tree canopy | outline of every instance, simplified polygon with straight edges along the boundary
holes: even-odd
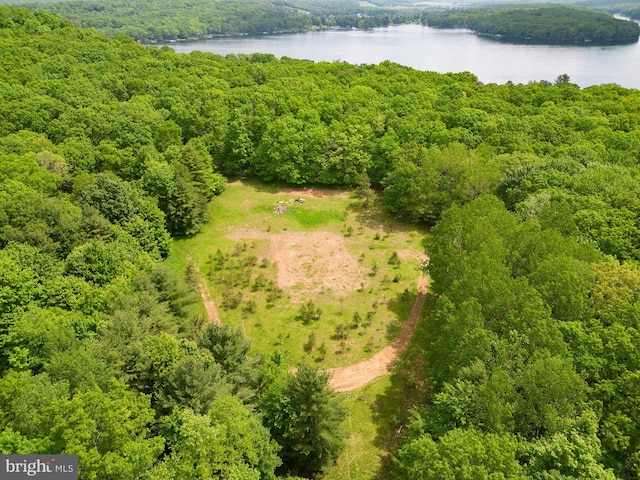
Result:
[[[638,409],[640,248],[640,92],[611,84],[580,89],[567,78],[551,83],[483,85],[470,73],[440,75],[385,62],[375,65],[299,61],[265,55],[223,57],[199,52],[181,56],[166,48],[143,47],[124,35],[112,39],[48,13],[0,6],[0,452],[5,453],[78,453],[85,478],[271,478],[278,473],[317,475],[333,462],[344,444],[343,406],[316,369],[302,366],[294,377],[282,357],[257,358],[239,330],[206,325],[191,313],[198,283],[164,262],[176,237],[195,234],[208,218],[219,214],[214,198],[224,194],[225,177],[252,176],[266,181],[356,187],[369,204],[376,189],[385,208],[399,217],[431,226],[427,247],[435,303],[422,349],[428,361],[424,375],[433,387],[428,402],[416,409],[396,461],[398,478],[638,478]],[[325,320],[313,304],[300,312],[302,321]]]
[[[70,19],[78,26],[95,28],[111,36],[126,35],[143,42],[163,41],[179,39],[200,38],[216,35],[256,34],[300,31],[304,30],[336,27],[349,28],[369,28],[418,21],[420,17],[420,10],[416,8],[392,8],[379,1],[362,4],[353,0],[332,0],[328,1],[300,0],[285,3],[268,0],[235,0],[231,1],[181,0],[164,0],[149,2],[142,0],[127,1],[119,0],[105,0],[98,3],[72,0],[50,2],[20,2],[30,9],[50,11]],[[412,7],[410,1],[406,7]]]
[[[640,34],[640,26],[632,21],[617,19],[610,14],[590,9],[567,6],[548,5],[544,6],[514,8],[510,7],[474,9],[427,15],[427,23],[431,26],[442,28],[468,28],[480,34],[494,37],[504,41],[540,44],[578,44],[607,45],[636,43]]]

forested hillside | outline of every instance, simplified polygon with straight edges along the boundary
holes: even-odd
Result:
[[[0,7],[0,452],[5,453],[77,453],[83,479],[144,479],[273,478],[276,473],[317,476],[340,452],[345,434],[339,427],[344,411],[323,375],[304,365],[294,377],[282,356],[249,357],[249,342],[238,330],[208,324],[191,313],[198,283],[193,271],[180,276],[163,264],[174,236],[194,235],[215,211],[207,202],[224,192],[225,178],[244,176],[285,183],[354,186],[370,182],[381,194],[385,207],[400,218],[433,226],[427,251],[436,306],[428,321],[430,339],[422,347],[430,362],[422,375],[433,385],[430,403],[415,411],[391,476],[412,479],[477,478],[637,479],[639,472],[640,342],[640,92],[611,85],[577,88],[566,76],[550,83],[481,85],[473,75],[420,72],[388,62],[375,66],[308,62],[263,55],[222,57],[198,52],[181,56],[166,48],[144,48],[125,35],[111,39],[47,13]]]
[[[410,9],[396,10],[372,3],[364,6],[354,0],[334,0],[328,1],[298,0],[284,3],[267,0],[239,0],[229,1],[191,0],[161,0],[150,2],[143,0],[105,0],[101,1],[74,1],[33,3],[28,5],[31,9],[51,11],[72,20],[75,25],[95,28],[111,36],[123,34],[144,42],[206,37],[213,35],[261,34],[265,32],[287,32],[300,31],[312,28],[347,27],[368,28],[396,23],[405,23],[419,20],[419,13]]]
[[[633,22],[616,19],[610,14],[590,9],[555,5],[516,8],[490,7],[467,9],[450,8],[417,2],[357,2],[353,0],[332,0],[328,1],[296,0],[284,3],[270,0],[245,0],[223,1],[195,0],[161,0],[150,2],[143,0],[65,0],[59,1],[20,2],[32,10],[52,12],[69,19],[77,26],[94,28],[109,36],[126,35],[145,43],[183,39],[190,39],[221,35],[257,35],[265,33],[296,32],[310,29],[343,28],[358,28],[363,29],[410,23],[421,23],[440,28],[466,28],[507,41],[546,44],[587,44],[606,45],[638,42],[640,27]],[[626,7],[620,11],[633,18],[634,9]],[[592,8],[605,8],[599,4]]]
[[[506,41],[524,42],[538,44],[574,44],[611,45],[637,42],[640,34],[640,28],[635,22],[617,19],[610,14],[589,9],[566,6],[546,6],[511,8],[481,8],[427,15],[427,24],[440,28],[467,28],[484,35],[489,35]]]

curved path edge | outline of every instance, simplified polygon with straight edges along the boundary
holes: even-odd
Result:
[[[326,369],[325,372],[329,374],[329,387],[336,392],[344,392],[351,391],[364,386],[370,382],[390,371],[399,357],[407,348],[417,327],[426,297],[429,278],[421,275],[418,281],[418,294],[413,304],[408,318],[402,327],[396,339],[369,359],[348,366]],[[223,326],[216,306],[205,280],[201,281],[199,290],[210,321],[219,326]]]
[[[420,277],[418,294],[414,302],[408,318],[394,341],[369,359],[348,366],[329,369],[325,371],[330,375],[329,385],[334,391],[343,392],[354,390],[389,372],[393,367],[396,361],[407,348],[416,329],[426,299],[427,277]]]

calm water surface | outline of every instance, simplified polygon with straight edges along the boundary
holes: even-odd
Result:
[[[376,64],[387,60],[422,70],[442,73],[470,71],[483,83],[525,83],[542,80],[553,81],[561,74],[569,74],[572,82],[584,87],[596,84],[615,83],[628,88],[640,89],[640,44],[601,47],[595,46],[548,46],[507,44],[481,37],[468,30],[440,30],[418,25],[401,25],[364,31],[350,30],[309,31],[304,33],[269,35],[253,37],[227,37],[167,44],[176,51],[182,53],[198,50],[224,55],[230,54],[269,53],[279,58],[283,56],[316,61],[343,61],[354,64]]]

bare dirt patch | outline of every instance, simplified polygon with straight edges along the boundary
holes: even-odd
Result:
[[[278,264],[278,284],[281,288],[286,289],[299,298],[306,294],[317,294],[329,290],[339,296],[351,293],[362,287],[366,274],[356,259],[347,251],[343,236],[329,232],[319,231],[315,232],[299,232],[274,235],[270,237],[271,259]]]
[[[277,282],[279,287],[286,290],[295,302],[308,295],[315,295],[329,291],[338,297],[347,295],[368,285],[366,271],[346,248],[344,236],[327,231],[295,232],[272,234],[255,230],[237,230],[226,237],[238,241],[253,239],[269,239],[269,260],[277,264],[278,268]]]

